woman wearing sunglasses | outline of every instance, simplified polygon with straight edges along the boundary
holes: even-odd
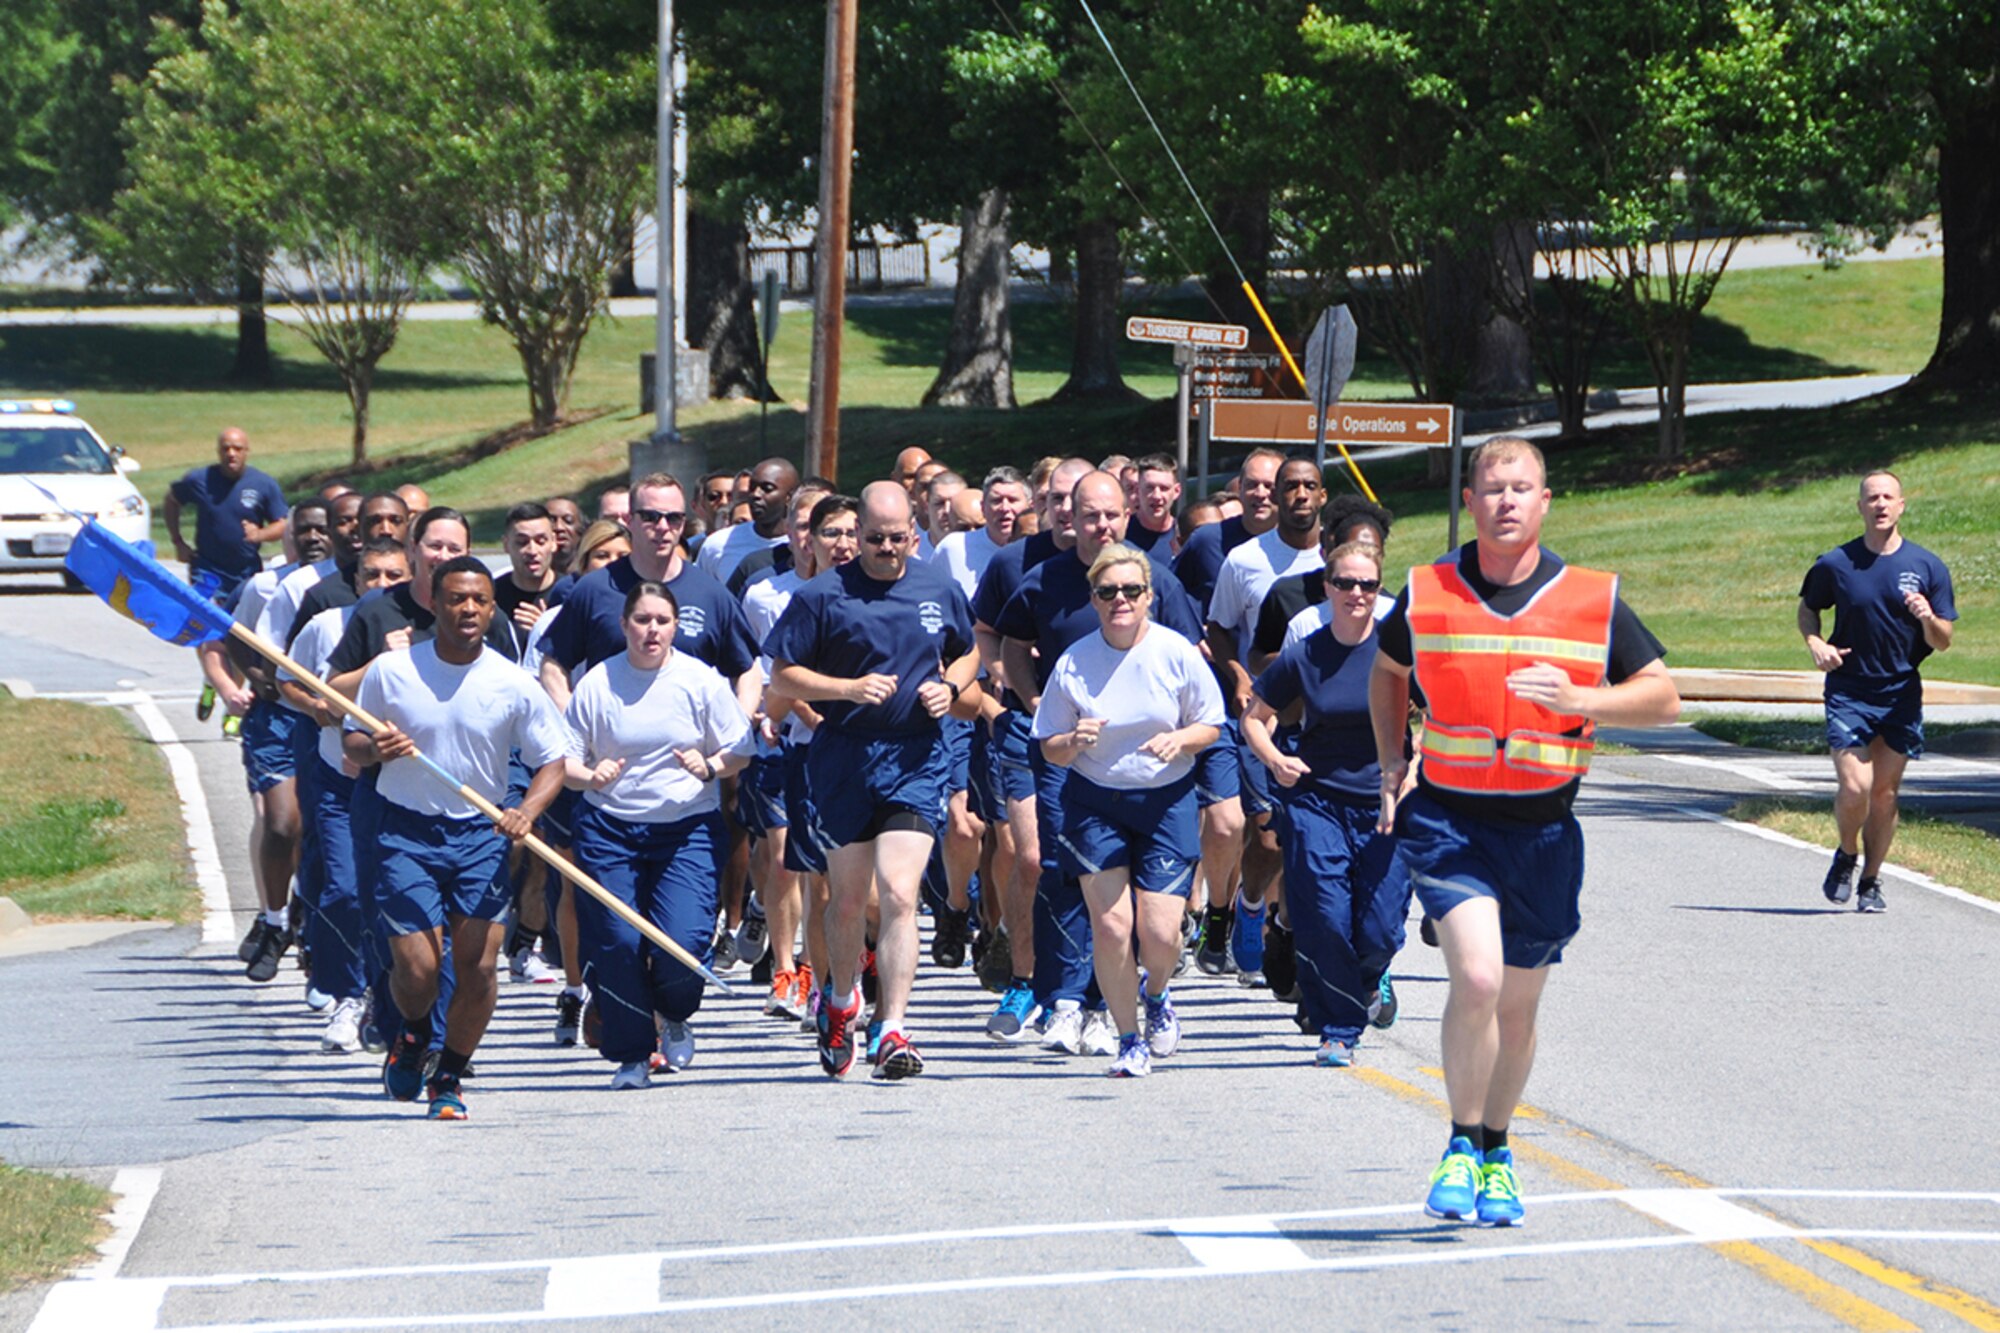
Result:
[[[1063,871],[1079,876],[1091,915],[1096,978],[1121,1037],[1110,1075],[1137,1078],[1176,1049],[1181,1031],[1167,989],[1181,950],[1181,929],[1200,848],[1194,779],[1195,753],[1217,740],[1224,717],[1220,688],[1200,652],[1180,634],[1155,631],[1148,616],[1153,597],[1149,558],[1130,546],[1115,542],[1102,550],[1089,566],[1088,579],[1101,630],[1074,643],[1057,659],[1041,698],[1031,731],[1049,762],[1069,768],[1057,845]],[[1145,1032],[1139,1034],[1140,962],[1144,972]],[[1136,924],[1140,959],[1132,957]]]
[[[1290,643],[1258,678],[1242,725],[1246,741],[1285,794],[1284,872],[1304,1013],[1322,1037],[1316,1063],[1331,1067],[1349,1067],[1389,964],[1403,941],[1411,887],[1394,853],[1393,836],[1376,832],[1380,801],[1380,773],[1370,719],[1368,689],[1378,644],[1374,633],[1382,557],[1378,547],[1350,542],[1329,553],[1325,574],[1329,620],[1324,627]],[[1272,738],[1278,717],[1296,706],[1303,712],[1296,753],[1285,753]]]

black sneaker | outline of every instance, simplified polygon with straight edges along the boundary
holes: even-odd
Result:
[[[1853,894],[1853,879],[1858,863],[1858,856],[1837,849],[1822,884],[1822,891],[1828,901],[1837,904],[1845,904]]]
[[[974,968],[982,989],[994,994],[1004,994],[1009,988],[1012,977],[1012,958],[1011,941],[1003,928],[995,927],[990,931],[981,933],[986,942]]]
[[[1297,1004],[1301,998],[1297,983],[1298,970],[1293,932],[1277,920],[1277,915],[1273,912],[1267,920],[1264,931],[1263,971],[1274,996],[1281,1002]]]
[[[430,1068],[431,1054],[422,1043],[406,1030],[398,1039],[384,1060],[383,1081],[385,1092],[394,1099],[405,1102],[414,1101],[423,1090]]]
[[[956,970],[965,964],[968,942],[968,914],[964,911],[953,909],[947,906],[938,911],[931,947],[932,960],[938,967],[948,970]]]
[[[249,961],[245,972],[249,980],[259,983],[268,983],[275,977],[281,960],[294,942],[290,931],[267,926],[257,951]]]
[[[585,997],[582,993],[566,990],[558,997],[558,1015],[554,1030],[554,1043],[560,1046],[575,1047],[579,1041]]]
[[[204,684],[194,709],[198,721],[206,722],[212,714],[218,697],[215,686]]]
[[[1879,878],[1865,878],[1860,881],[1856,898],[1856,909],[1862,913],[1883,913],[1886,909],[1886,904],[1882,895]]]
[[[262,948],[265,935],[270,929],[260,912],[255,918],[239,945],[237,952],[238,961],[247,964],[253,960]]]
[[[1236,970],[1229,948],[1229,930],[1232,914],[1229,910],[1212,908],[1204,914],[1196,952],[1196,966],[1203,974],[1214,976],[1228,975]]]
[[[1420,921],[1419,935],[1422,942],[1432,948],[1439,948],[1439,943],[1434,919],[1426,915]]]

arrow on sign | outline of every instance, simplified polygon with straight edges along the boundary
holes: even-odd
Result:
[[[1440,423],[1434,419],[1425,419],[1418,423],[1415,428],[1428,434],[1434,434],[1441,429]]]

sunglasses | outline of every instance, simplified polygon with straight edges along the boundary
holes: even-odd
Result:
[[[631,515],[640,523],[649,525],[660,524],[676,527],[681,526],[688,516],[685,511],[670,511],[648,508],[634,508]]]
[[[1327,575],[1326,582],[1332,587],[1342,592],[1361,591],[1372,593],[1378,592],[1381,586],[1381,579],[1364,579],[1345,576]]]
[[[1121,597],[1130,602],[1137,602],[1150,591],[1146,584],[1130,583],[1132,584],[1105,584],[1094,587],[1092,591],[1097,600],[1110,604]]]
[[[910,533],[868,533],[860,539],[869,546],[889,547],[899,546],[909,540]]]

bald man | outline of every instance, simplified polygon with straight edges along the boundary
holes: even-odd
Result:
[[[696,554],[697,565],[724,585],[748,556],[753,553],[785,545],[791,498],[800,480],[795,467],[783,458],[773,457],[761,461],[748,474],[749,523],[733,524],[703,541]]]
[[[413,516],[419,515],[433,506],[427,491],[421,486],[414,483],[406,483],[395,488],[394,494],[403,500],[409,514]]]
[[[933,458],[922,446],[909,446],[899,452],[892,473],[892,479],[913,497],[919,470]]]
[[[192,469],[170,487],[163,506],[166,527],[176,554],[188,566],[190,580],[222,604],[229,605],[243,582],[262,567],[261,544],[282,539],[289,509],[277,481],[247,464],[251,446],[243,430],[230,426],[219,433],[216,444],[217,463]],[[193,508],[197,525],[193,545],[181,533],[181,515],[184,508]]]

